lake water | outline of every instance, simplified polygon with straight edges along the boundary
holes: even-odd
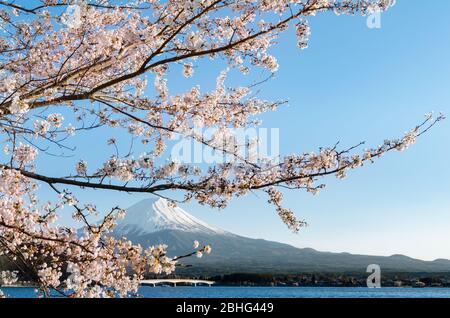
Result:
[[[182,286],[178,287],[155,287],[145,286],[140,288],[139,294],[147,298],[450,298],[450,288],[388,288],[372,289],[366,288],[312,287],[222,287],[218,286],[214,287],[205,287],[201,286],[195,287]],[[1,288],[8,297],[25,298],[32,298],[37,296],[33,288]]]

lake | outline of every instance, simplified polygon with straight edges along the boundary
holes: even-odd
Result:
[[[206,287],[202,286],[194,287],[187,286],[171,287],[155,287],[145,286],[140,288],[139,294],[147,298],[450,298],[450,288],[389,288],[371,289],[367,288],[339,287],[224,287],[220,286]],[[1,288],[8,297],[19,298],[33,298],[37,296],[33,288]]]

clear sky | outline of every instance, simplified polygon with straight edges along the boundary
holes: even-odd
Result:
[[[263,127],[280,128],[281,153],[314,151],[321,146],[330,146],[340,141],[343,146],[351,146],[363,140],[369,145],[377,145],[387,138],[398,137],[421,121],[425,113],[442,111],[450,116],[450,0],[399,0],[394,8],[383,15],[381,29],[368,29],[364,17],[321,15],[310,19],[312,33],[308,49],[302,51],[296,48],[293,31],[284,35],[273,52],[281,66],[275,78],[261,87],[263,97],[273,100],[289,98],[289,105],[275,112],[263,116]],[[181,206],[190,213],[212,224],[241,235],[285,242],[300,247],[311,247],[319,250],[381,255],[402,254],[424,259],[450,258],[450,118],[419,140],[417,144],[404,153],[391,153],[376,163],[351,172],[346,180],[326,179],[328,188],[315,197],[299,191],[285,193],[285,204],[308,222],[310,226],[293,235],[281,222],[272,207],[266,204],[266,196],[249,196],[232,202],[226,210],[219,212],[194,204]],[[99,207],[109,207],[119,204],[126,208],[146,196],[95,191],[94,197]],[[214,81],[220,66],[196,69],[196,75],[188,81],[207,87]],[[78,150],[101,151],[105,138],[85,140]],[[39,163],[41,167],[51,168],[54,175],[64,174],[64,167],[49,159]],[[169,88],[183,87],[182,79],[169,81]],[[92,192],[84,197],[93,200]]]

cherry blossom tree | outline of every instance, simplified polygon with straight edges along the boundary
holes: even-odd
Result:
[[[167,256],[166,246],[155,246],[145,249],[125,239],[114,238],[110,233],[125,211],[118,207],[99,212],[94,203],[81,202],[73,192],[97,189],[154,195],[167,198],[174,204],[192,200],[216,208],[224,208],[231,199],[256,191],[264,192],[283,222],[296,233],[305,223],[282,204],[282,188],[299,189],[315,193],[326,186],[319,181],[326,176],[345,177],[347,171],[371,162],[390,151],[406,149],[444,117],[431,115],[401,138],[384,141],[382,145],[357,152],[363,143],[347,149],[339,149],[337,145],[322,148],[316,152],[285,156],[274,162],[270,160],[253,161],[242,155],[241,148],[250,148],[250,144],[237,145],[218,142],[226,129],[256,126],[258,114],[274,110],[284,102],[262,100],[252,93],[253,86],[229,87],[226,82],[228,72],[235,69],[245,74],[261,68],[270,74],[277,71],[278,63],[269,51],[282,33],[292,27],[296,30],[298,48],[306,49],[310,33],[308,17],[328,12],[365,15],[378,10],[385,11],[394,3],[390,0],[141,0],[131,1],[95,0],[90,1],[46,0],[22,1],[0,0],[0,128],[4,154],[0,158],[0,253],[14,262],[17,268],[39,284],[39,292],[46,297],[51,291],[74,297],[105,297],[126,296],[137,291],[139,282],[146,273],[170,273],[177,267],[179,258],[211,252],[211,248],[195,242],[192,254],[172,258]],[[102,164],[95,166],[85,159],[67,167],[66,175],[55,175],[40,168],[37,160],[51,154],[51,149],[71,150],[78,159],[88,156],[67,145],[76,135],[89,134],[100,129],[111,131],[124,131],[148,150],[138,155],[121,154],[117,147],[130,139],[107,139],[114,152],[95,154],[102,157]],[[217,76],[215,89],[203,92],[197,85],[179,94],[170,94],[167,80],[172,69],[182,67],[181,76],[190,77],[203,59],[226,63],[226,69]],[[234,158],[228,162],[203,165],[176,162],[167,155],[170,141],[176,134]],[[57,223],[60,213],[71,213],[84,229],[83,233]],[[51,202],[41,202],[36,194],[38,188],[47,186],[56,193]],[[216,128],[218,133],[208,138],[194,129],[199,121],[206,128]],[[64,118],[69,112],[76,120],[76,125],[67,124]],[[104,215],[101,222],[90,222],[90,216]],[[5,281],[17,276],[4,272]],[[184,198],[175,200],[174,193],[182,193]]]

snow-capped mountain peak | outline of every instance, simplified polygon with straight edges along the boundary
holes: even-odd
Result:
[[[226,232],[220,229],[210,225],[194,217],[179,207],[171,207],[168,201],[162,198],[157,200],[148,199],[139,202],[128,208],[125,218],[119,222],[115,230],[119,232],[123,235],[143,235],[164,230],[177,230],[189,232],[196,232],[212,234],[225,234]]]

